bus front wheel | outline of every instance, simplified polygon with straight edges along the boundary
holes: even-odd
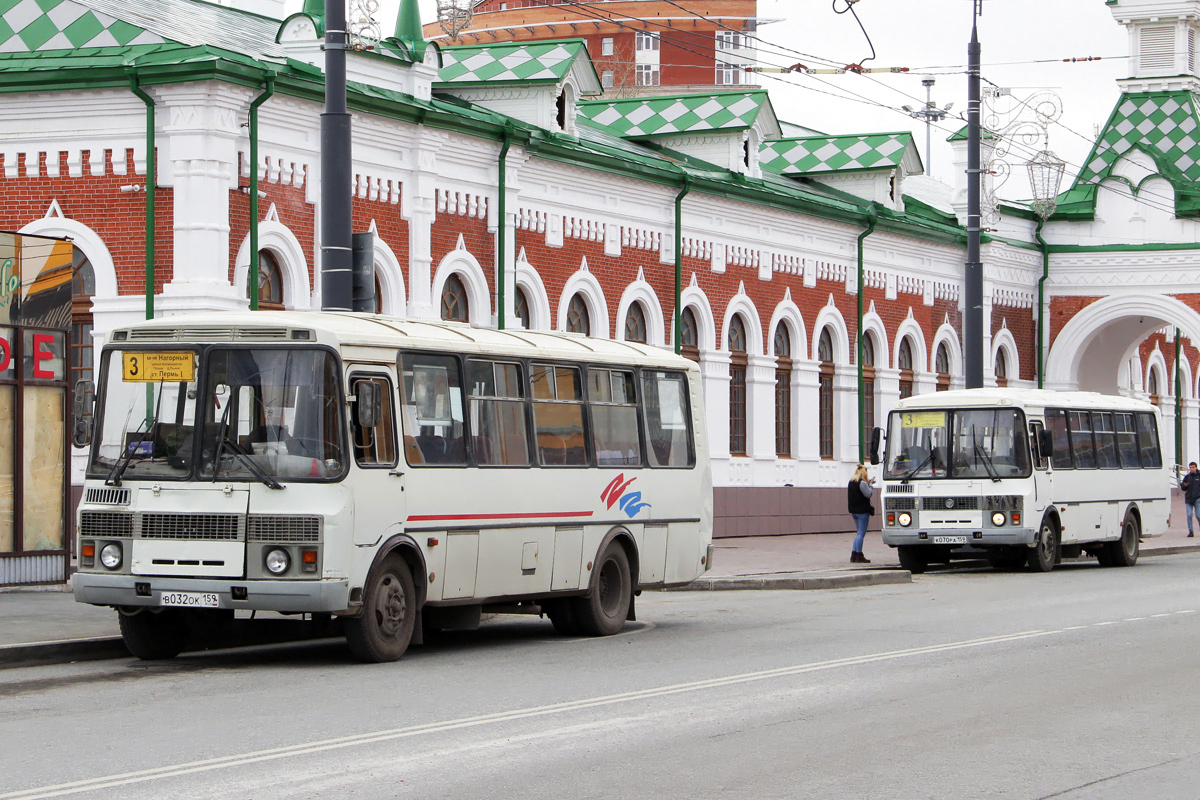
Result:
[[[923,546],[905,545],[899,545],[897,549],[898,556],[901,567],[913,574],[921,574],[926,571],[928,564],[928,557]]]
[[[1122,534],[1120,540],[1104,543],[1107,565],[1122,567],[1128,567],[1136,564],[1140,549],[1140,528],[1136,516],[1132,513],[1127,513],[1122,526]]]
[[[133,613],[119,612],[119,625],[125,646],[133,656],[143,660],[155,660],[175,658],[187,645],[188,631],[182,613],[177,610],[152,611],[147,608]]]
[[[589,592],[586,596],[574,599],[574,619],[582,633],[592,636],[605,636],[614,634],[621,630],[627,618],[632,596],[632,585],[631,572],[627,554],[619,542],[612,540],[596,563],[596,574]]]
[[[1048,572],[1052,570],[1058,557],[1058,549],[1059,539],[1057,526],[1050,516],[1043,519],[1037,545],[1028,551],[1027,562],[1030,569],[1041,572]]]
[[[386,557],[371,577],[364,591],[364,605],[362,617],[344,619],[345,634],[350,650],[360,660],[371,663],[394,661],[402,656],[411,641],[417,612],[415,586],[408,566],[399,556]]]

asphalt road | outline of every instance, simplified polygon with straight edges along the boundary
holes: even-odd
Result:
[[[1131,570],[1072,564],[1048,575],[964,571],[919,575],[913,584],[821,592],[760,591],[647,594],[638,600],[639,621],[607,640],[556,637],[548,621],[498,617],[476,632],[447,634],[391,665],[355,665],[339,642],[317,642],[188,655],[170,662],[113,661],[0,671],[0,800],[39,798],[519,798],[1105,798],[1196,797],[1200,760],[1200,657],[1200,560],[1200,554],[1147,559]]]

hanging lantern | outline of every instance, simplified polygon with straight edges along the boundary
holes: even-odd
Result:
[[[1041,150],[1026,164],[1033,196],[1032,211],[1044,220],[1050,217],[1055,210],[1060,187],[1065,169],[1065,163],[1049,150]]]
[[[473,15],[473,7],[477,0],[437,0],[437,12],[439,25],[453,41],[457,41],[459,33],[470,25]]]

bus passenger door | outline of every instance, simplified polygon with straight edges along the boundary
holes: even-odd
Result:
[[[354,543],[360,545],[377,544],[388,528],[405,520],[404,474],[398,459],[394,370],[371,365],[370,370],[351,367],[347,384],[348,395],[353,398],[350,407],[351,448],[354,464],[349,480],[354,500]]]
[[[1040,421],[1031,421],[1029,425],[1030,437],[1030,447],[1034,469],[1033,478],[1034,495],[1031,501],[1033,507],[1026,509],[1026,524],[1032,526],[1040,525],[1040,515],[1036,520],[1032,516],[1033,512],[1039,512],[1053,497],[1051,486],[1054,474],[1049,471],[1050,459],[1049,454],[1043,452],[1042,447],[1044,424]]]

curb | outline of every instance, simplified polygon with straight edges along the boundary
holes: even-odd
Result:
[[[739,576],[708,578],[700,578],[686,586],[667,591],[775,590],[817,590],[851,588],[867,586],[904,584],[912,583],[912,575],[908,570],[891,569],[835,573],[782,573],[759,576]]]
[[[77,661],[89,661],[131,657],[121,637],[103,637],[41,642],[0,645],[0,668],[24,667],[66,663]]]
[[[1184,545],[1150,548],[1152,549],[1144,549],[1139,552],[1140,557],[1146,557],[1172,555],[1200,552],[1200,543],[1193,545]]]

